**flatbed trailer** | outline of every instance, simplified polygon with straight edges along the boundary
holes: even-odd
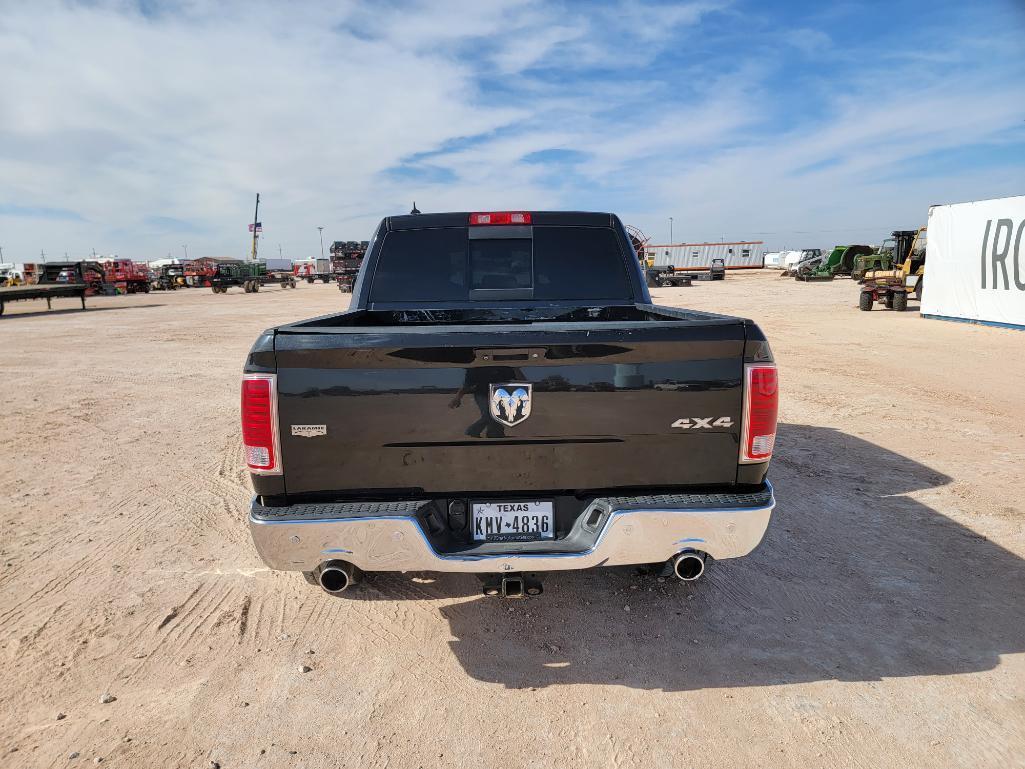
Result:
[[[260,268],[244,264],[229,264],[223,263],[218,266],[216,273],[210,278],[210,286],[213,293],[225,294],[230,286],[241,286],[245,293],[258,293],[262,286],[273,285],[280,285],[281,289],[290,288],[295,289],[297,284],[296,279],[292,272],[286,271],[258,272]]]
[[[86,307],[85,299],[88,286],[84,283],[49,283],[6,287],[0,288],[0,317],[4,314],[5,305],[7,302],[39,299],[46,299],[48,309],[52,309],[52,299],[66,297],[78,297],[81,301],[83,311]]]
[[[279,285],[282,289],[289,288],[294,289],[298,286],[294,275],[291,271],[283,270],[276,270],[257,277],[256,280],[258,284],[263,286],[272,285]]]
[[[671,265],[667,266],[658,266],[645,269],[645,277],[648,287],[685,287],[691,285],[693,277],[689,274],[678,270]]]

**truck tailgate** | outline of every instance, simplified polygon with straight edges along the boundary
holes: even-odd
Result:
[[[560,329],[558,324],[538,324],[521,331],[487,329],[458,333],[439,328],[429,336],[378,331],[279,333],[275,339],[279,426],[286,491],[290,495],[354,495],[473,492],[508,493],[735,484],[740,433],[745,332],[742,321],[724,319],[714,323],[675,323],[672,328]],[[515,425],[502,425],[491,410]],[[494,406],[497,390],[506,403]]]

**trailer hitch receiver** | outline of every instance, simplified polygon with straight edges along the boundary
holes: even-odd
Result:
[[[508,574],[500,576],[491,574],[483,583],[483,594],[489,596],[507,598],[514,598],[535,597],[541,595],[544,590],[540,580],[528,575],[518,574]]]

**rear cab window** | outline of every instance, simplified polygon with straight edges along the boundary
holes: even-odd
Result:
[[[391,231],[384,237],[368,300],[375,303],[410,302],[544,301],[633,301],[633,291],[619,239],[612,227],[545,225],[525,226],[465,226]]]
[[[401,302],[422,300],[428,297],[440,301],[457,301],[466,299],[468,290],[467,273],[467,243],[466,228],[440,228],[420,230],[403,230],[387,233],[372,284],[371,301],[386,302]]]

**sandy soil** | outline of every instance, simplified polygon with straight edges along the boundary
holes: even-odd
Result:
[[[784,385],[780,436],[772,473],[780,503],[766,540],[751,558],[715,564],[707,579],[693,586],[655,581],[626,569],[552,575],[542,599],[504,602],[480,597],[474,577],[379,577],[338,599],[292,575],[264,570],[243,524],[250,486],[241,466],[236,404],[240,366],[257,332],[274,324],[337,310],[345,301],[331,285],[216,296],[207,290],[93,299],[84,313],[69,300],[11,305],[3,319],[0,588],[0,767],[60,767],[102,758],[105,766],[230,767],[637,766],[1025,766],[1025,505],[1023,498],[1025,334],[921,319],[916,311],[859,313],[850,281],[808,286],[761,273],[655,292],[660,302],[746,315],[757,320],[772,340]]]

